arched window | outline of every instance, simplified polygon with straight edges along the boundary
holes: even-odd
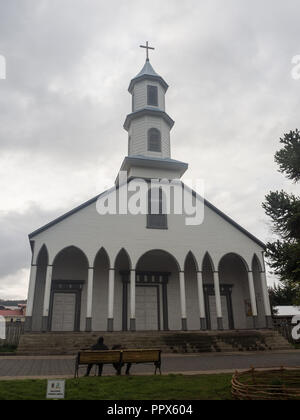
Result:
[[[166,198],[164,193],[161,188],[149,188],[148,195],[148,207],[147,224],[147,228],[154,229],[168,229],[166,209]]]
[[[159,130],[155,128],[151,128],[148,132],[148,151],[155,152],[161,152],[161,134]]]

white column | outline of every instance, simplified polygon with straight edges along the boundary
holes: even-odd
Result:
[[[130,330],[131,330],[135,331],[136,327],[136,271],[131,269],[130,274]]]
[[[109,271],[109,275],[108,294],[108,319],[111,319],[111,321],[114,317],[114,295],[115,275],[115,270],[114,268],[110,268]]]
[[[265,314],[267,317],[271,317],[272,315],[270,301],[267,284],[266,272],[264,271],[263,270],[260,274],[261,284],[262,285],[263,297],[264,304]]]
[[[37,270],[37,265],[32,265],[31,267],[29,285],[28,294],[26,312],[26,317],[31,317],[33,312],[34,297],[35,291],[36,282]]]
[[[220,287],[219,276],[219,272],[214,272],[214,287],[216,303],[217,318],[218,326],[219,329],[223,329],[223,320],[222,309],[221,300]]]
[[[92,314],[93,298],[93,291],[94,273],[94,268],[92,267],[91,266],[88,270],[88,275],[87,294],[87,309],[86,318],[92,318]]]
[[[185,275],[184,271],[180,271],[179,273],[180,287],[180,294],[181,310],[182,328],[183,330],[187,330],[187,320],[186,301],[185,281]]]
[[[206,326],[204,325],[206,316],[205,309],[204,291],[203,288],[203,273],[201,272],[197,272],[198,293],[199,310],[201,323],[201,329],[205,329]]]
[[[50,296],[51,290],[52,276],[53,266],[48,264],[46,274],[45,290],[44,294],[43,311],[43,316],[44,318],[49,316]],[[46,329],[46,325],[44,320],[43,325],[43,329]]]
[[[254,283],[253,272],[249,271],[248,274],[248,278],[250,297],[251,303],[252,315],[253,317],[257,317],[258,314],[257,309],[256,297]]]

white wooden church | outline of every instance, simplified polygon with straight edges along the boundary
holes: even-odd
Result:
[[[155,214],[99,214],[97,203],[101,195],[94,198],[37,230],[29,235],[32,252],[32,258],[27,310],[26,329],[33,332],[106,331],[176,331],[254,329],[271,327],[271,313],[267,287],[264,259],[264,244],[218,209],[191,190],[192,199],[202,201],[204,205],[204,222],[197,225],[187,225],[185,215],[162,211],[160,204],[165,197],[158,191],[159,211]],[[127,172],[129,182],[148,181],[154,179],[180,180],[188,168],[187,164],[171,158],[170,133],[175,121],[166,113],[165,98],[168,87],[166,81],[155,72],[149,60],[147,43],[147,60],[142,70],[130,81],[129,92],[132,96],[132,111],[126,118],[124,127],[128,134],[128,153],[120,169]],[[108,196],[117,190],[121,193],[128,183],[120,183],[118,175],[115,188],[103,194]]]

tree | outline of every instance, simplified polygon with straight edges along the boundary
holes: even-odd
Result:
[[[294,303],[295,297],[297,293],[297,289],[296,291],[294,286],[290,284],[279,284],[269,288],[269,293],[271,305],[273,309],[277,306],[292,306]]]
[[[269,264],[273,271],[279,278],[283,285],[290,288],[294,296],[292,300],[294,304],[300,304],[300,197],[281,191],[270,192],[266,197],[263,207],[266,213],[271,219],[273,227],[273,232],[277,235],[278,239],[272,243],[268,243],[266,255],[269,261]],[[296,183],[300,181],[300,132],[296,130],[284,135],[280,142],[285,146],[275,154],[275,160],[279,165],[279,171],[286,174],[288,178],[292,180]]]
[[[300,180],[300,133],[298,129],[296,130],[284,135],[284,139],[280,138],[280,143],[284,144],[283,148],[275,154],[275,160],[279,167],[279,171],[286,174],[288,178],[297,182]]]

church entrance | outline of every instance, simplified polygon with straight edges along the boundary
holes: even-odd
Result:
[[[136,327],[137,331],[149,331],[168,330],[168,311],[167,288],[170,273],[160,272],[136,272]],[[121,272],[123,284],[123,331],[127,331],[129,324],[130,280],[130,272]]]
[[[49,330],[55,332],[66,332],[79,331],[80,327],[80,317],[81,297],[81,293],[83,286],[83,282],[77,281],[53,281],[51,293],[50,316],[50,321]]]
[[[75,319],[76,299],[76,295],[72,293],[65,294],[63,293],[55,293],[53,301],[53,308],[52,325],[51,330],[54,332],[65,331],[63,332],[74,331]]]
[[[136,288],[136,326],[137,330],[141,331],[154,330],[160,330],[159,301],[159,286],[140,286]]]
[[[220,289],[221,295],[221,301],[223,320],[223,326],[224,330],[234,330],[234,322],[232,304],[232,299],[231,295],[232,291],[232,285],[221,285]],[[218,330],[217,314],[216,301],[214,289],[214,285],[204,285],[205,295],[205,300],[206,310],[207,316],[208,330]]]

